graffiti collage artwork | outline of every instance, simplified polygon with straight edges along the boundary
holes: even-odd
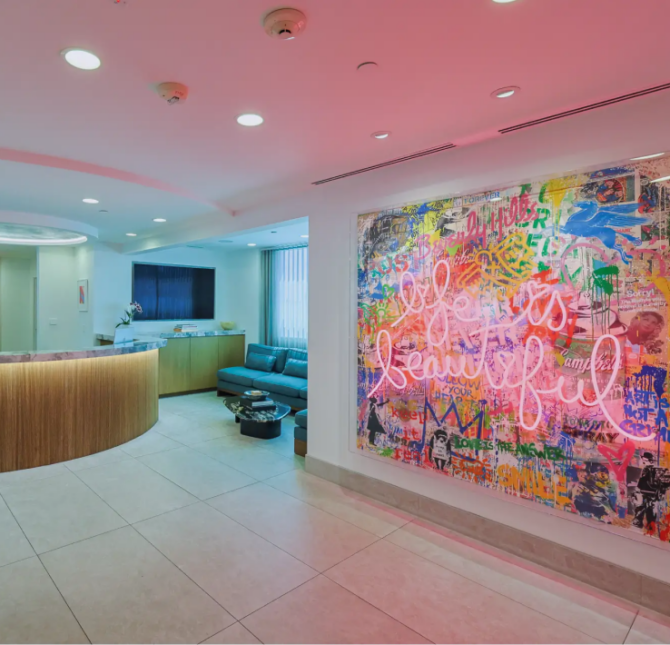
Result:
[[[424,203],[359,216],[358,221],[358,403],[357,448],[368,454],[432,471],[436,477],[456,478],[600,522],[670,542],[670,446],[668,386],[670,291],[670,179],[670,160],[654,159],[480,194]]]

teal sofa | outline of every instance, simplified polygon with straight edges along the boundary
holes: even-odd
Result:
[[[217,372],[217,385],[218,395],[240,394],[251,389],[267,390],[273,400],[287,405],[294,410],[304,410],[307,406],[307,350],[281,348],[258,344],[248,344],[245,366],[224,368]],[[298,373],[304,374],[304,377],[294,375]]]

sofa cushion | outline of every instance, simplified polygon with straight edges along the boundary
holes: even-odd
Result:
[[[277,360],[276,356],[270,355],[258,354],[250,352],[247,356],[245,366],[250,369],[266,372],[272,372]]]
[[[253,387],[254,381],[260,377],[267,375],[267,373],[262,371],[250,369],[245,367],[231,367],[222,369],[217,372],[218,380],[222,381],[226,381],[244,386]]]
[[[307,370],[308,362],[290,358],[288,358],[283,373],[288,376],[294,376],[299,378],[308,379]]]
[[[294,349],[289,349],[287,355],[287,359],[293,359],[302,361],[307,362],[308,360],[308,353],[306,350]]]
[[[283,372],[286,362],[288,351],[288,349],[258,344],[249,344],[247,354],[252,353],[276,356],[276,362],[274,366],[273,371],[280,373]]]
[[[300,391],[300,398],[307,400],[308,396],[308,388],[306,384]]]
[[[261,376],[254,380],[254,387],[276,393],[291,397],[300,398],[300,390],[304,387],[306,383],[305,379],[289,376],[282,374],[271,374]]]
[[[299,411],[295,415],[295,424],[303,428],[307,428],[308,418],[307,413],[307,409]]]

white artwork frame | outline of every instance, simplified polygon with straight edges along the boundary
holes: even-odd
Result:
[[[89,297],[88,280],[80,280],[77,282],[78,290],[78,310],[81,312],[88,312],[89,308]]]

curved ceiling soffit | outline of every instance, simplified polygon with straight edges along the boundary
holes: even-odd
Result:
[[[0,210],[0,223],[44,227],[74,232],[94,238],[99,238],[99,229],[79,221],[38,213],[19,211],[12,211]]]
[[[0,160],[52,168],[95,175],[138,185],[174,194],[206,205],[218,211],[223,211],[230,215],[234,215],[233,211],[199,196],[183,188],[149,177],[118,169],[61,157],[17,150],[6,148],[0,148]]]

